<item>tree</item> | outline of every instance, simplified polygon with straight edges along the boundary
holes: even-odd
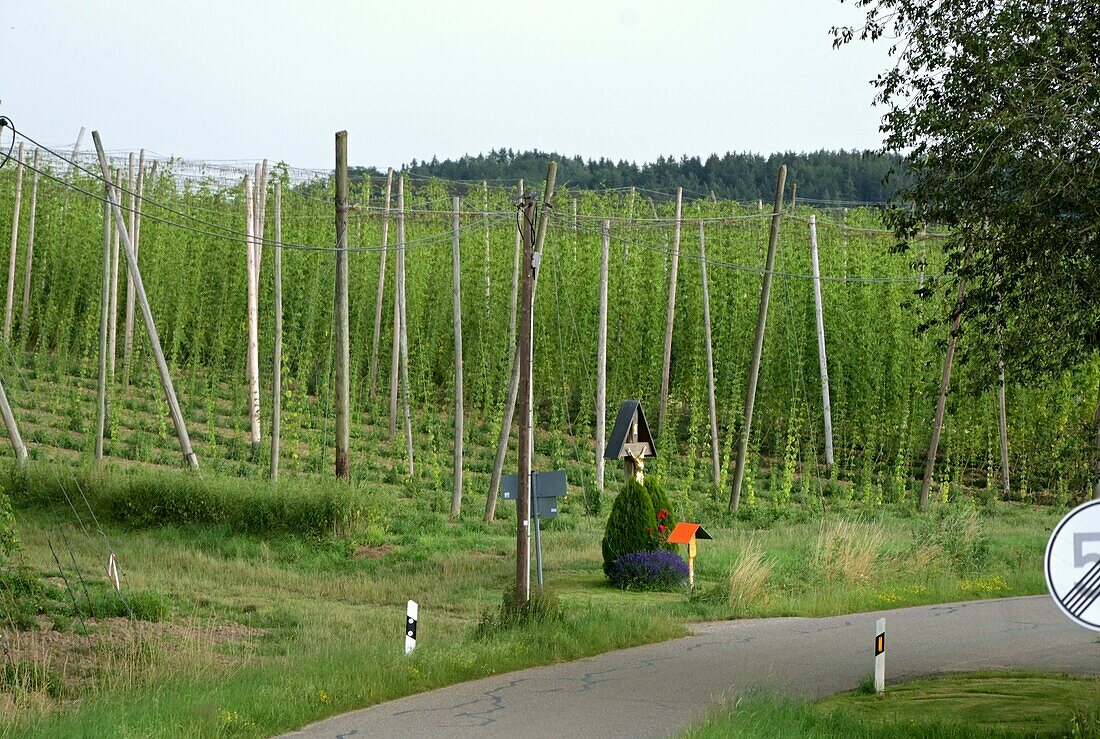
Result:
[[[857,40],[888,42],[893,65],[874,79],[875,102],[886,109],[881,125],[885,153],[902,155],[909,177],[885,215],[905,249],[927,223],[945,226],[952,234],[945,244],[947,268],[939,288],[965,278],[968,292],[961,308],[968,349],[964,359],[988,361],[1000,352],[1017,382],[1033,381],[1096,359],[1100,345],[1100,57],[1100,16],[1083,0],[853,0],[865,13],[863,26],[833,28],[835,48]],[[1096,407],[1093,473],[1095,497],[1100,498],[1100,396]]]

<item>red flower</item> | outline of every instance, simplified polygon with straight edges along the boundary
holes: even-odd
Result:
[[[658,524],[658,529],[661,534],[664,534],[666,531],[666,526],[663,524]]]
[[[648,528],[647,529],[647,534],[651,534],[653,533],[653,529],[650,527]]]
[[[670,515],[667,509],[661,509],[657,514],[657,519],[662,520],[667,519]]]

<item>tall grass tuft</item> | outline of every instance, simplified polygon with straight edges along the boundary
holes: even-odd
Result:
[[[770,594],[768,579],[772,571],[772,566],[765,560],[762,547],[755,538],[748,538],[740,548],[737,558],[731,566],[728,578],[728,602],[733,615],[738,616],[750,612],[754,607],[767,601]]]
[[[881,525],[847,520],[838,520],[829,525],[824,525],[818,536],[814,553],[814,565],[826,581],[839,581],[853,583],[870,582],[882,552],[886,537]]]

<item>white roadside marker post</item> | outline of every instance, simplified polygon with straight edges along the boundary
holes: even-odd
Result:
[[[880,695],[884,693],[885,683],[885,618],[879,618],[876,623],[876,631],[874,653],[874,685],[876,694]]]
[[[405,633],[405,654],[411,653],[414,649],[416,645],[417,626],[418,616],[418,603],[409,599],[407,606],[407,613]]]

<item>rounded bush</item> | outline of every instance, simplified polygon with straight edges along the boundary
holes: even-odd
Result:
[[[655,514],[649,494],[643,485],[631,480],[624,487],[615,500],[606,525],[602,546],[605,574],[609,575],[612,563],[624,555],[634,552],[656,549],[653,531],[657,529]]]
[[[650,590],[676,590],[688,579],[688,565],[678,554],[663,549],[655,551],[640,551],[627,554],[616,559],[609,568],[608,575],[612,583],[623,589]]]

